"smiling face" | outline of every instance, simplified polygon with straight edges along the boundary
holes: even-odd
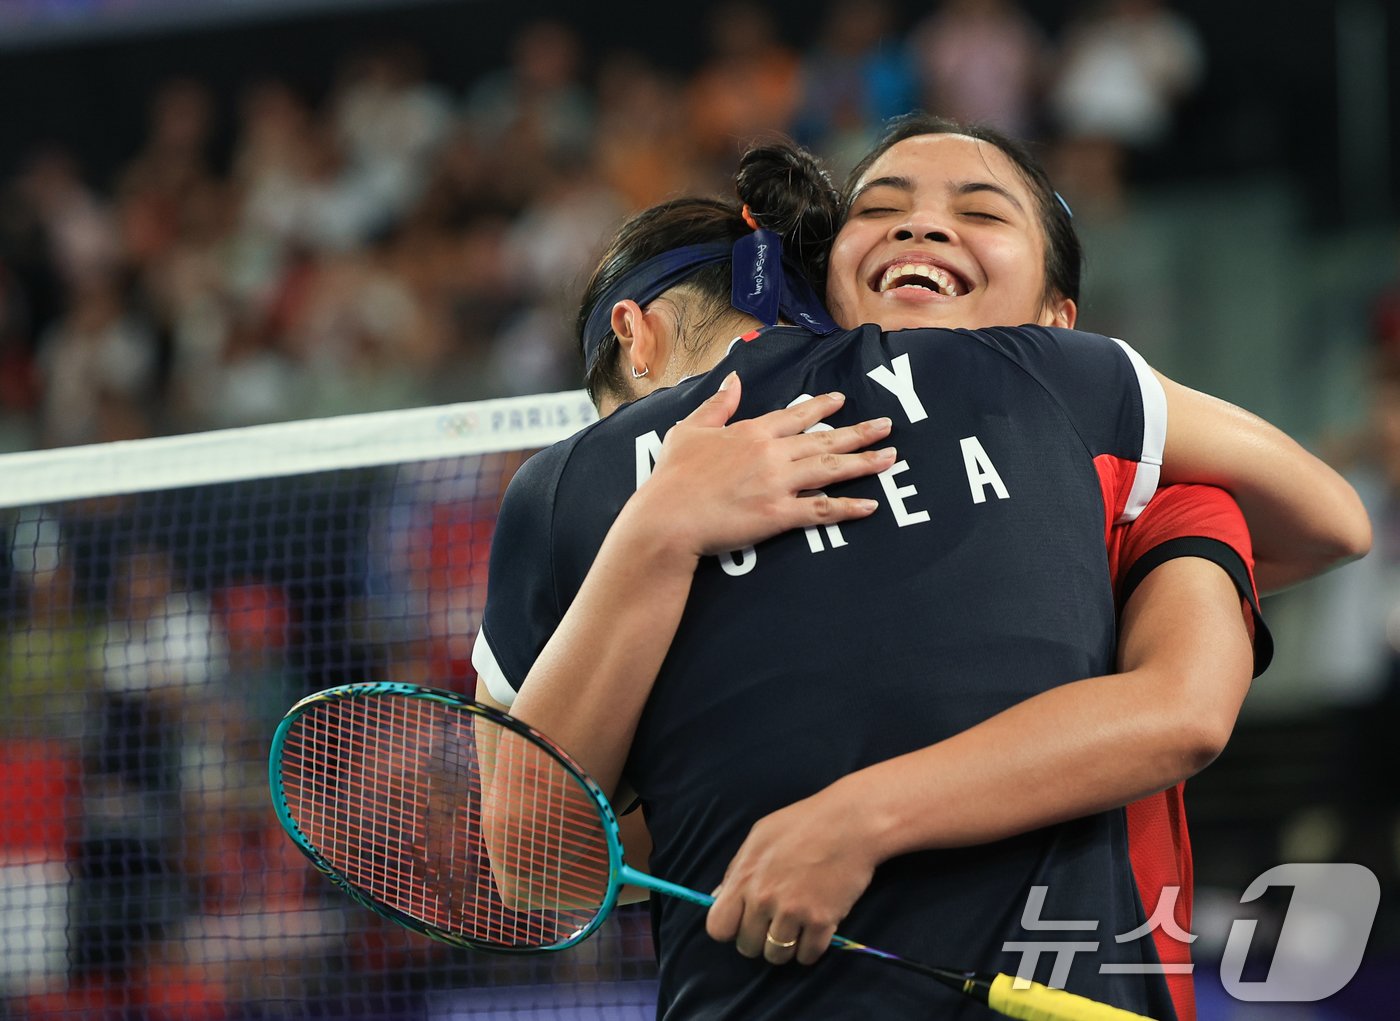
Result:
[[[1057,297],[1046,301],[1046,241],[1039,201],[1015,164],[995,145],[960,134],[924,134],[899,141],[874,161],[856,185],[846,222],[838,234],[831,253],[827,296],[831,314],[845,328],[873,322],[888,330],[921,327],[977,328],[1035,323],[1072,327],[1075,317],[1074,301]]]

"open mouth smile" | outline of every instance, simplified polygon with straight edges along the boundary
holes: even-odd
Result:
[[[949,268],[925,262],[915,261],[897,261],[888,265],[871,284],[872,289],[878,293],[915,289],[948,298],[960,297],[970,292],[971,288],[963,278]]]

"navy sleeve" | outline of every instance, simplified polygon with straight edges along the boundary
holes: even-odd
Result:
[[[482,625],[472,652],[472,664],[494,698],[509,706],[529,669],[557,626],[564,610],[558,595],[555,575],[553,534],[559,479],[572,444],[565,442],[534,455],[518,471],[507,488],[492,540],[486,603]]]
[[[1166,396],[1159,381],[1145,361],[1125,343],[1107,337],[1070,330],[1029,326],[979,331],[979,335],[1030,373],[1061,407],[1099,466],[1107,498],[1116,506],[1116,522],[1133,521],[1157,489],[1166,435]]]

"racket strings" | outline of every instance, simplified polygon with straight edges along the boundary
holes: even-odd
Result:
[[[595,918],[605,903],[611,868],[608,839],[596,805],[581,784],[541,746],[485,717],[475,717],[426,699],[347,699],[324,702],[303,713],[286,737],[281,781],[288,806],[306,838],[350,884],[377,900],[430,925],[483,944],[512,948],[565,942]]]

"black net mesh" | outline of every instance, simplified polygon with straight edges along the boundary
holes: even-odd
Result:
[[[6,626],[0,641],[0,1018],[173,1019],[652,1017],[652,951],[646,916],[639,908],[623,908],[593,940],[547,956],[500,956],[456,949],[399,928],[353,903],[314,870],[283,833],[271,809],[267,783],[267,745],[281,715],[299,696],[337,683],[391,679],[471,693],[476,682],[469,658],[483,607],[492,524],[506,483],[529,452],[504,452],[14,506],[0,510],[0,600]],[[275,462],[281,451],[263,435],[247,456]]]

